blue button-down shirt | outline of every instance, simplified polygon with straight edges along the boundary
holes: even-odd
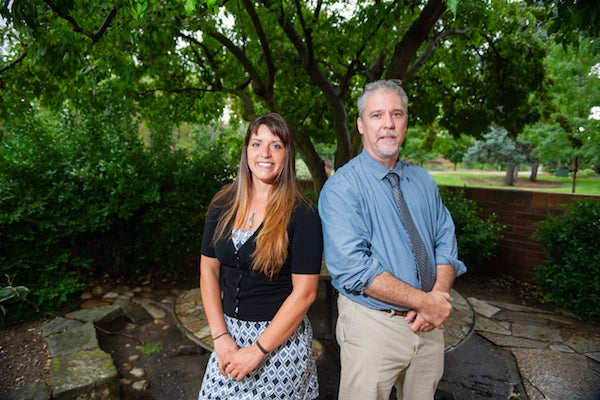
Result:
[[[357,302],[373,309],[406,309],[400,305],[389,304],[365,295],[364,291],[376,277],[385,271],[416,288],[420,288],[410,244],[392,193],[391,184],[385,177],[390,170],[364,151],[334,173],[322,189],[319,200],[319,213],[322,219],[325,261],[331,276],[332,284],[340,293]],[[429,173],[422,168],[399,160],[393,170],[400,176],[400,186],[416,226],[425,244],[434,272],[437,264],[451,264],[458,276],[467,271],[464,263],[457,259],[458,255],[454,224],[449,212],[442,202],[437,185]]]

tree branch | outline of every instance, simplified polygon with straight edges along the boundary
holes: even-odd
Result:
[[[231,40],[219,32],[213,31],[208,32],[208,34],[215,39],[231,52],[238,60],[245,70],[251,77],[255,85],[255,90],[257,94],[262,95],[265,91],[265,84],[259,73],[248,58],[246,56],[243,51],[238,48]]]
[[[428,42],[423,52],[408,70],[404,75],[404,79],[408,81],[412,78],[417,71],[422,67],[431,54],[434,48],[444,39],[449,36],[466,34],[469,30],[468,28],[460,30],[456,29],[441,32],[433,40]]]
[[[96,44],[101,38],[104,34],[114,18],[117,12],[117,8],[112,8],[99,29],[96,33],[94,33],[84,30],[77,22],[74,18],[67,14],[64,14],[59,7],[50,0],[43,0],[45,4],[49,6],[52,11],[59,17],[65,20],[70,23],[72,27],[74,32],[80,33],[88,37],[92,40],[92,44]]]
[[[426,41],[428,34],[447,9],[446,3],[442,0],[429,0],[421,12],[419,16],[413,23],[399,43],[396,44],[394,54],[390,66],[386,75],[386,79],[401,79],[406,82],[406,75],[410,61],[414,59],[418,50],[422,43]]]
[[[269,97],[272,97],[273,89],[275,78],[276,69],[273,61],[273,57],[269,45],[269,43],[262,25],[254,7],[253,2],[249,0],[243,0],[244,7],[247,11],[249,15],[262,47],[267,67],[268,75],[267,81],[265,89],[270,93]]]
[[[0,74],[1,74],[10,69],[13,68],[23,60],[26,56],[28,52],[28,48],[25,48],[24,52],[16,59],[11,62],[11,63],[0,69]]]
[[[215,90],[220,90],[227,93],[230,93],[240,98],[243,106],[242,118],[248,121],[252,120],[256,115],[256,113],[253,102],[251,98],[246,91],[246,88],[251,84],[252,80],[251,76],[247,76],[238,86],[233,89],[224,88],[220,81],[218,81],[212,83]],[[195,38],[179,31],[178,36],[194,44],[203,50],[211,66],[216,69],[216,65],[214,61],[214,58],[207,46],[206,46]],[[192,49],[198,59],[201,60],[201,56],[197,54],[196,49]],[[196,63],[202,68],[203,63]],[[197,91],[201,89],[186,89],[189,90]]]
[[[333,124],[338,142],[336,160],[350,160],[350,136],[347,125],[347,114],[343,100],[332,83],[327,76],[319,66],[314,58],[309,55],[310,51],[293,25],[291,20],[281,13],[278,19],[279,24],[296,50],[300,59],[304,67],[311,79],[324,95],[332,110]],[[318,155],[314,149],[313,143],[304,143],[307,152],[302,154],[305,160],[311,157],[317,159]],[[320,180],[324,183],[326,179],[325,173],[323,168],[323,176],[319,177],[313,177],[316,181]],[[323,185],[315,185],[320,188]]]

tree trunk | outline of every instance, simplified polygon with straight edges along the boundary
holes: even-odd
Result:
[[[332,121],[337,141],[337,146],[335,154],[334,169],[336,169],[344,164],[352,157],[351,148],[351,136],[347,126],[347,113],[343,99],[339,94],[334,84],[329,80],[327,75],[319,66],[318,62],[314,56],[314,50],[312,47],[312,41],[308,40],[304,41],[295,28],[293,22],[282,15],[278,20],[280,25],[295,48],[303,62],[304,67],[313,82],[322,92],[331,108],[333,119]],[[313,177],[315,190],[318,195],[327,178],[324,166],[310,142],[310,138],[306,137],[303,148],[307,153],[303,153],[303,157]]]
[[[536,163],[531,165],[531,171],[530,178],[529,178],[531,182],[537,182],[537,177],[539,166],[540,165]]]
[[[576,189],[576,178],[578,170],[579,161],[579,157],[577,156],[575,159],[574,169],[573,172],[572,189],[572,193],[575,193]]]
[[[302,158],[310,172],[316,196],[318,197],[321,190],[327,179],[327,174],[325,169],[325,165],[322,159],[320,158],[308,136],[304,135],[294,135],[297,149],[301,153]]]
[[[509,166],[507,166],[507,169],[504,181],[506,186],[514,186],[516,182],[515,175],[515,171],[519,172],[517,171],[515,167]]]

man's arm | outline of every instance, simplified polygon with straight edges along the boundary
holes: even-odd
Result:
[[[395,277],[390,273],[386,271],[376,277],[370,286],[365,289],[364,294],[385,302],[401,306],[406,307],[417,312],[425,321],[438,328],[442,328],[452,309],[450,302],[452,299],[449,293],[450,287],[453,281],[454,271],[452,267],[442,265],[438,267],[438,275],[434,288],[431,292],[424,292],[411,286]]]
[[[453,266],[449,264],[437,264],[436,280],[432,290],[433,291],[440,291],[449,293],[453,285],[456,276],[456,272]]]

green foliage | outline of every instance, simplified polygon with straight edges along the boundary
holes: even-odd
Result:
[[[600,3],[595,0],[528,0],[528,3],[532,3],[540,7],[547,14],[548,24],[548,32],[556,37],[556,39],[564,45],[572,43],[578,44],[583,35],[594,38],[600,34]]]
[[[547,256],[547,262],[536,269],[536,278],[544,293],[546,299],[574,313],[586,321],[592,323],[600,322],[600,254],[598,250],[598,239],[600,235],[600,200],[590,198],[576,201],[562,216],[551,215],[540,224],[533,237],[541,243]]]
[[[15,286],[17,287],[9,286],[5,287],[0,287],[0,310],[3,316],[7,315],[6,314],[6,310],[2,303],[12,303],[23,300],[29,293],[29,289],[23,286]]]
[[[600,46],[597,40],[581,38],[578,47],[568,46],[564,47],[549,41],[548,46],[549,51],[545,61],[548,78],[549,92],[547,97],[538,99],[543,105],[546,115],[538,123],[527,126],[523,133],[523,137],[534,146],[534,151],[542,163],[549,165],[567,166],[574,170],[576,164],[579,169],[600,167],[600,122],[591,112],[600,102],[600,71],[598,67],[600,58]]]
[[[450,212],[454,221],[456,230],[456,234],[460,259],[464,261],[468,268],[482,265],[484,261],[491,259],[493,257],[502,238],[502,232],[506,227],[497,220],[497,216],[494,214],[486,218],[480,217],[481,211],[475,202],[469,199],[465,198],[463,190],[451,190],[444,187],[440,187],[440,193],[446,206]]]
[[[145,343],[142,347],[142,352],[147,355],[151,355],[157,353],[159,353],[163,348],[163,344],[160,342],[153,342],[151,343]]]
[[[421,68],[410,81],[405,83],[411,101],[410,110],[417,110],[422,122],[436,121],[454,137],[464,134],[478,138],[493,124],[505,127],[514,137],[524,125],[537,120],[539,111],[530,105],[530,97],[539,97],[543,91],[544,69],[541,61],[545,54],[543,38],[531,8],[523,6],[522,2],[480,2],[460,1],[456,16],[446,15],[444,22],[457,35],[452,35],[450,46],[443,45],[430,55],[427,69]],[[468,26],[468,34],[458,33]],[[411,111],[411,121],[415,121],[415,114]],[[457,68],[447,68],[451,65],[460,66]],[[430,107],[437,102],[438,108]]]
[[[30,301],[43,311],[52,312],[68,302],[71,297],[83,289],[82,275],[92,273],[99,275],[110,274],[140,279],[153,275],[189,276],[198,253],[206,208],[213,195],[233,174],[226,153],[226,144],[206,140],[201,147],[172,153],[168,146],[146,148],[137,134],[137,123],[116,103],[113,108],[107,107],[103,110],[85,108],[89,112],[77,112],[66,106],[60,116],[36,108],[23,120],[5,127],[0,144],[0,273],[9,273],[14,281],[31,289]],[[14,316],[19,316],[24,309],[15,311]]]
[[[427,127],[436,122],[457,138],[461,133],[479,135],[494,121],[514,132],[538,114],[528,101],[532,92],[539,93],[543,76],[543,45],[534,9],[520,2],[441,1],[387,2],[294,1],[268,2],[201,0],[150,1],[146,0],[108,0],[100,2],[73,0],[52,3],[15,0],[0,10],[6,22],[0,28],[0,45],[4,51],[0,58],[0,119],[15,120],[34,99],[60,110],[65,99],[75,102],[93,101],[100,89],[110,87],[149,124],[165,121],[174,126],[182,122],[205,124],[229,111],[231,120],[247,120],[271,110],[283,114],[294,132],[297,147],[319,189],[326,177],[315,143],[336,143],[335,166],[341,166],[357,151],[356,98],[365,82],[383,78],[401,78],[410,96],[412,125]]]
[[[581,177],[594,177],[598,176],[598,173],[592,169],[583,169],[578,172],[578,176]]]
[[[512,139],[506,129],[497,127],[493,127],[484,135],[482,140],[477,140],[473,146],[469,148],[463,159],[464,163],[497,163],[506,166],[518,167],[526,161],[526,155],[518,145],[516,141]]]

